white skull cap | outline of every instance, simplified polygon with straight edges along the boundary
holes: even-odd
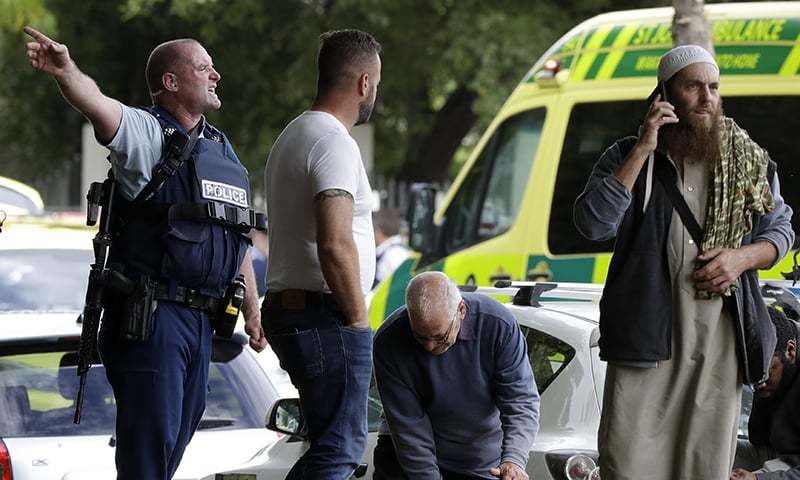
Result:
[[[664,82],[670,79],[678,72],[689,65],[697,63],[706,63],[714,65],[719,71],[719,67],[710,52],[700,46],[694,45],[681,45],[673,48],[663,55],[659,61],[658,70],[658,82]]]

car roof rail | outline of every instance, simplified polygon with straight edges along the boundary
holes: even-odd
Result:
[[[578,300],[599,301],[602,295],[603,289],[603,284],[560,282],[539,282],[521,281],[499,280],[491,287],[470,285],[460,286],[459,289],[464,292],[479,293],[491,295],[505,295],[513,297],[512,303],[515,305],[537,307],[541,307],[540,299],[544,297],[555,299]]]

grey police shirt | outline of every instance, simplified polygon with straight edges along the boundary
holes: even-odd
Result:
[[[129,200],[133,200],[149,181],[154,167],[161,158],[163,139],[162,129],[157,119],[151,114],[144,110],[122,105],[122,116],[118,130],[107,146],[111,152],[109,158],[122,195]]]

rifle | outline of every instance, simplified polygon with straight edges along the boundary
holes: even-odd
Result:
[[[107,254],[112,241],[111,230],[111,213],[116,181],[110,169],[106,181],[92,183],[87,194],[87,226],[94,226],[98,220],[98,211],[100,223],[98,232],[93,239],[94,262],[90,267],[89,277],[82,317],[82,329],[78,353],[77,371],[80,381],[73,422],[79,425],[81,417],[81,411],[84,398],[86,377],[88,372],[97,356],[97,339],[99,326],[103,309],[103,301],[108,274],[107,265]]]

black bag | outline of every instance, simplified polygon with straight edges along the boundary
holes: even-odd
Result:
[[[774,325],[771,320],[761,293],[757,270],[747,270],[740,277],[740,285],[735,294],[724,298],[726,307],[734,318],[737,328],[737,347],[741,356],[744,376],[744,384],[757,385],[766,381],[768,377],[770,365],[777,339]]]
[[[123,302],[123,310],[120,334],[124,340],[145,342],[149,339],[153,328],[153,315],[157,306],[155,298],[156,288],[156,284],[147,276],[142,275],[139,280],[135,289]]]

